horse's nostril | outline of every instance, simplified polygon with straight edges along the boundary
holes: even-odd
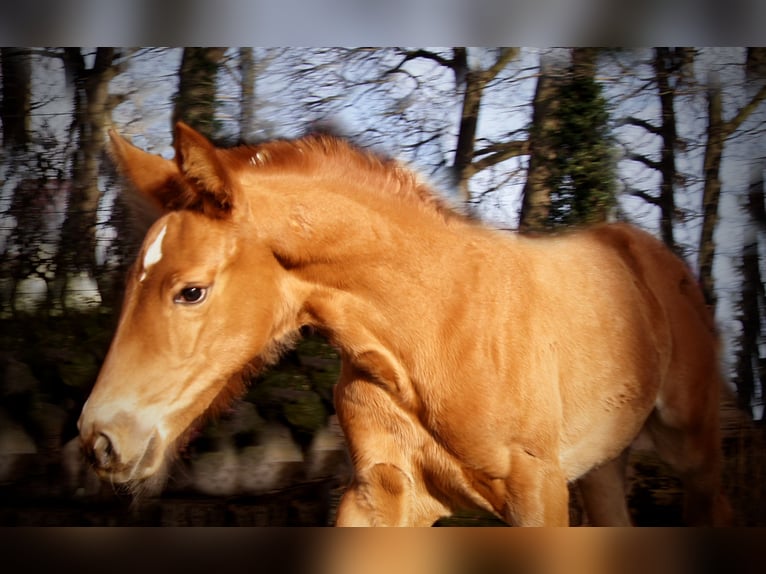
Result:
[[[99,433],[94,442],[92,448],[93,458],[97,465],[102,468],[110,467],[108,466],[116,460],[116,452],[113,443],[104,432]]]

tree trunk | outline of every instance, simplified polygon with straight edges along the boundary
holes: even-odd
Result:
[[[182,60],[179,72],[179,80],[178,91],[175,97],[172,118],[173,127],[177,121],[181,120],[193,127],[209,138],[215,139],[218,131],[215,115],[217,104],[217,77],[219,66],[225,53],[226,48],[184,48]]]
[[[759,156],[760,149],[754,149],[745,215],[746,220],[743,225],[743,242],[741,268],[742,276],[742,283],[739,312],[742,325],[736,371],[737,405],[752,416],[752,403],[755,396],[763,396],[763,386],[766,379],[766,357],[762,356],[761,349],[764,339],[765,326],[763,312],[766,307],[766,296],[761,270],[761,241],[766,231],[766,208],[763,176],[764,158]],[[746,73],[748,97],[753,97],[759,85],[763,85],[766,78],[766,48],[747,48]]]
[[[240,139],[245,142],[250,138],[255,126],[255,62],[253,52],[253,48],[241,48],[239,51],[239,61],[241,90],[240,103],[240,114],[239,125]]]
[[[703,191],[703,219],[699,247],[698,269],[700,281],[708,304],[714,310],[716,303],[712,271],[715,254],[714,234],[718,219],[718,208],[721,185],[719,177],[721,159],[725,141],[750,115],[766,98],[766,83],[755,94],[729,121],[723,122],[721,88],[716,78],[709,82],[708,95],[708,125],[703,167],[705,180]]]
[[[519,226],[520,232],[543,231],[547,226],[551,205],[551,195],[550,182],[554,176],[554,166],[558,151],[554,143],[559,124],[555,113],[559,104],[558,99],[558,88],[562,81],[562,65],[545,52],[541,55],[539,76],[533,101],[532,124],[529,137],[529,162],[527,178],[524,186]]]
[[[470,200],[470,192],[468,183],[473,173],[472,166],[477,125],[483,88],[483,83],[480,74],[470,70],[468,66],[466,48],[455,48],[453,61],[455,77],[464,79],[464,88],[459,130],[453,168],[457,182],[461,200],[466,203]]]
[[[503,48],[492,66],[487,69],[472,70],[469,66],[466,48],[459,47],[454,49],[451,65],[456,79],[456,84],[464,83],[463,98],[457,143],[453,168],[460,196],[463,202],[468,203],[471,199],[469,184],[470,178],[479,171],[515,155],[519,155],[519,142],[509,142],[509,146],[501,146],[476,162],[477,153],[475,143],[482,96],[488,82],[494,79],[518,54],[518,48]]]
[[[719,175],[724,143],[724,127],[722,115],[722,97],[720,84],[717,78],[711,80],[708,89],[708,119],[707,136],[703,165],[704,180],[703,195],[703,219],[698,254],[698,271],[700,283],[707,303],[714,310],[716,303],[716,299],[712,272],[715,254],[715,248],[714,235],[718,220],[718,209],[721,185]]]
[[[2,67],[2,99],[0,103],[0,121],[2,122],[3,144],[4,148],[24,148],[29,141],[29,128],[31,97],[30,85],[31,81],[31,65],[28,50],[8,47],[0,50],[0,59]]]
[[[639,197],[660,209],[660,231],[663,242],[673,251],[677,251],[674,233],[674,224],[676,216],[675,189],[678,174],[676,164],[676,150],[679,144],[675,108],[675,99],[679,83],[693,75],[692,67],[696,53],[692,48],[656,48],[653,64],[655,79],[660,100],[661,118],[659,126],[638,118],[628,117],[624,123],[641,127],[651,133],[660,137],[662,142],[659,162],[644,154],[632,153],[627,157],[659,172],[661,179],[659,196],[638,190],[632,190],[632,195]]]
[[[766,79],[766,47],[751,47],[747,49],[746,66],[746,75],[747,79],[753,81]]]
[[[527,141],[514,140],[490,144],[478,151],[475,147],[478,122],[483,93],[488,83],[497,77],[519,53],[519,48],[504,47],[498,50],[497,57],[492,65],[486,69],[471,69],[468,62],[468,53],[466,47],[455,47],[451,58],[447,58],[440,54],[422,49],[405,52],[404,58],[393,71],[399,70],[404,63],[410,60],[421,58],[436,61],[439,65],[449,68],[454,74],[456,91],[460,93],[462,87],[462,98],[461,113],[454,160],[450,167],[455,185],[463,202],[468,203],[471,199],[469,181],[475,174],[508,159],[528,153]]]
[[[601,49],[597,48],[573,48],[571,52],[572,58],[572,73],[574,77],[580,78],[595,79],[598,55]]]
[[[762,170],[752,170],[755,176],[749,187],[748,196],[747,213],[749,220],[745,228],[742,252],[742,285],[740,307],[742,328],[739,353],[737,360],[737,377],[736,381],[738,406],[752,416],[751,402],[758,387],[762,389],[764,361],[760,356],[759,343],[762,338],[763,319],[761,311],[766,303],[760,265],[759,233],[766,228],[766,217],[764,213],[764,186]]]
[[[674,105],[675,95],[675,85],[672,78],[674,67],[672,60],[674,56],[669,48],[656,48],[654,65],[661,106],[661,122],[659,133],[662,139],[662,145],[659,169],[661,175],[660,194],[657,204],[660,209],[660,228],[662,240],[671,250],[676,251],[673,226],[675,217],[675,183],[677,175],[676,171],[675,150],[678,143]]]
[[[79,48],[67,48],[63,55],[68,78],[72,79],[74,92],[73,131],[76,141],[76,151],[73,158],[72,173],[72,191],[70,195],[57,258],[55,285],[51,294],[54,298],[54,303],[63,303],[63,289],[70,274],[81,272],[89,273],[98,278],[103,276],[96,273],[95,249],[98,206],[101,196],[98,186],[99,169],[105,144],[105,131],[111,111],[111,102],[108,87],[117,70],[113,63],[116,51],[112,48],[97,48],[93,68],[86,68],[84,56]]]

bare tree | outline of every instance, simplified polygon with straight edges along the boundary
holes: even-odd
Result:
[[[476,149],[476,134],[483,93],[489,83],[514,59],[518,56],[518,48],[505,48],[500,50],[494,63],[487,68],[475,70],[468,67],[466,48],[455,48],[452,63],[456,78],[464,83],[461,114],[453,170],[462,201],[468,202],[470,198],[469,181],[474,174],[490,166],[520,154],[525,150],[523,145],[518,142],[509,142],[505,145],[496,147],[490,151]],[[476,156],[482,156],[479,161]]]
[[[661,106],[661,116],[659,125],[632,116],[624,119],[623,123],[640,127],[662,139],[660,161],[653,160],[647,154],[632,152],[628,158],[641,163],[651,169],[659,171],[661,178],[659,195],[635,190],[631,193],[660,208],[660,233],[665,244],[673,250],[677,250],[674,234],[674,225],[676,214],[675,187],[679,177],[676,164],[676,151],[682,146],[677,133],[676,97],[679,87],[693,61],[695,50],[688,48],[668,48],[660,47],[655,49],[653,62],[654,76]]]
[[[497,51],[491,64],[483,68],[470,66],[468,50],[464,47],[452,48],[452,56],[448,57],[436,52],[422,49],[403,52],[404,57],[390,73],[400,70],[406,62],[416,59],[428,59],[453,71],[456,90],[461,98],[459,124],[453,162],[451,166],[455,184],[462,201],[469,202],[472,194],[469,188],[469,183],[472,177],[483,170],[514,157],[525,155],[528,151],[527,140],[516,140],[512,139],[477,148],[477,128],[484,94],[488,87],[508,65],[519,56],[519,48],[502,48]]]
[[[0,62],[2,66],[2,99],[0,103],[0,121],[2,122],[3,146],[7,148],[20,148],[26,146],[29,140],[29,128],[31,101],[31,73],[30,54],[29,50],[8,47],[0,49]]]
[[[719,216],[718,212],[721,188],[720,173],[721,161],[726,141],[754,111],[766,97],[766,83],[728,120],[723,119],[722,89],[718,79],[714,74],[709,78],[707,95],[708,105],[708,122],[703,167],[704,177],[703,200],[702,204],[703,216],[698,252],[698,269],[699,279],[709,306],[714,309],[717,301],[712,271],[716,249],[714,234]]]
[[[762,356],[761,348],[766,330],[764,313],[766,309],[766,296],[761,269],[762,250],[761,243],[763,235],[766,231],[766,199],[764,195],[763,169],[766,158],[754,157],[752,161],[750,180],[746,203],[741,260],[742,281],[739,303],[739,316],[742,327],[740,335],[736,360],[736,381],[738,407],[752,414],[752,403],[759,391],[763,394],[763,386],[766,379],[766,357]],[[766,83],[766,48],[749,48],[747,53],[746,68],[746,76],[748,83],[748,91],[755,92],[759,85]]]
[[[69,86],[73,91],[73,120],[71,130],[75,152],[72,161],[72,189],[69,200],[56,262],[56,280],[50,296],[55,300],[62,301],[63,289],[69,275],[78,272],[93,273],[98,280],[105,277],[101,274],[96,274],[95,249],[96,238],[97,210],[101,195],[98,185],[98,179],[105,142],[105,131],[110,122],[111,111],[120,99],[109,96],[109,83],[119,70],[116,61],[118,54],[114,48],[97,48],[94,55],[92,67],[87,67],[85,54],[81,48],[65,48],[62,54]],[[102,296],[108,292],[108,286],[101,285]]]
[[[758,232],[766,229],[766,213],[764,209],[764,184],[761,170],[758,170],[758,178],[754,177],[750,184],[747,203],[747,213],[751,220],[749,227],[750,232],[745,233],[742,249],[741,260],[742,284],[739,306],[742,329],[740,337],[736,371],[736,382],[738,407],[751,414],[751,403],[758,388],[762,389],[766,367],[766,359],[760,356],[759,346],[763,338],[764,319],[763,312],[766,307],[766,297],[760,267],[760,250]]]

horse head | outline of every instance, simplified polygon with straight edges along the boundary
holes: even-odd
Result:
[[[225,402],[243,389],[242,379],[251,369],[274,359],[280,342],[295,331],[285,294],[287,274],[264,243],[246,232],[246,200],[224,152],[182,123],[176,129],[174,161],[142,151],[112,132],[112,148],[120,168],[135,187],[165,213],[150,228],[128,277],[124,302],[116,333],[94,387],[82,411],[78,424],[84,451],[102,478],[133,485],[158,473],[187,430],[216,404]]]

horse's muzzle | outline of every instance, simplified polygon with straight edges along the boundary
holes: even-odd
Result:
[[[135,421],[126,417],[112,424],[83,423],[84,415],[79,420],[81,446],[85,457],[100,477],[119,483],[143,479],[151,475],[157,467],[158,447],[159,438],[156,432],[149,434],[137,432]]]

